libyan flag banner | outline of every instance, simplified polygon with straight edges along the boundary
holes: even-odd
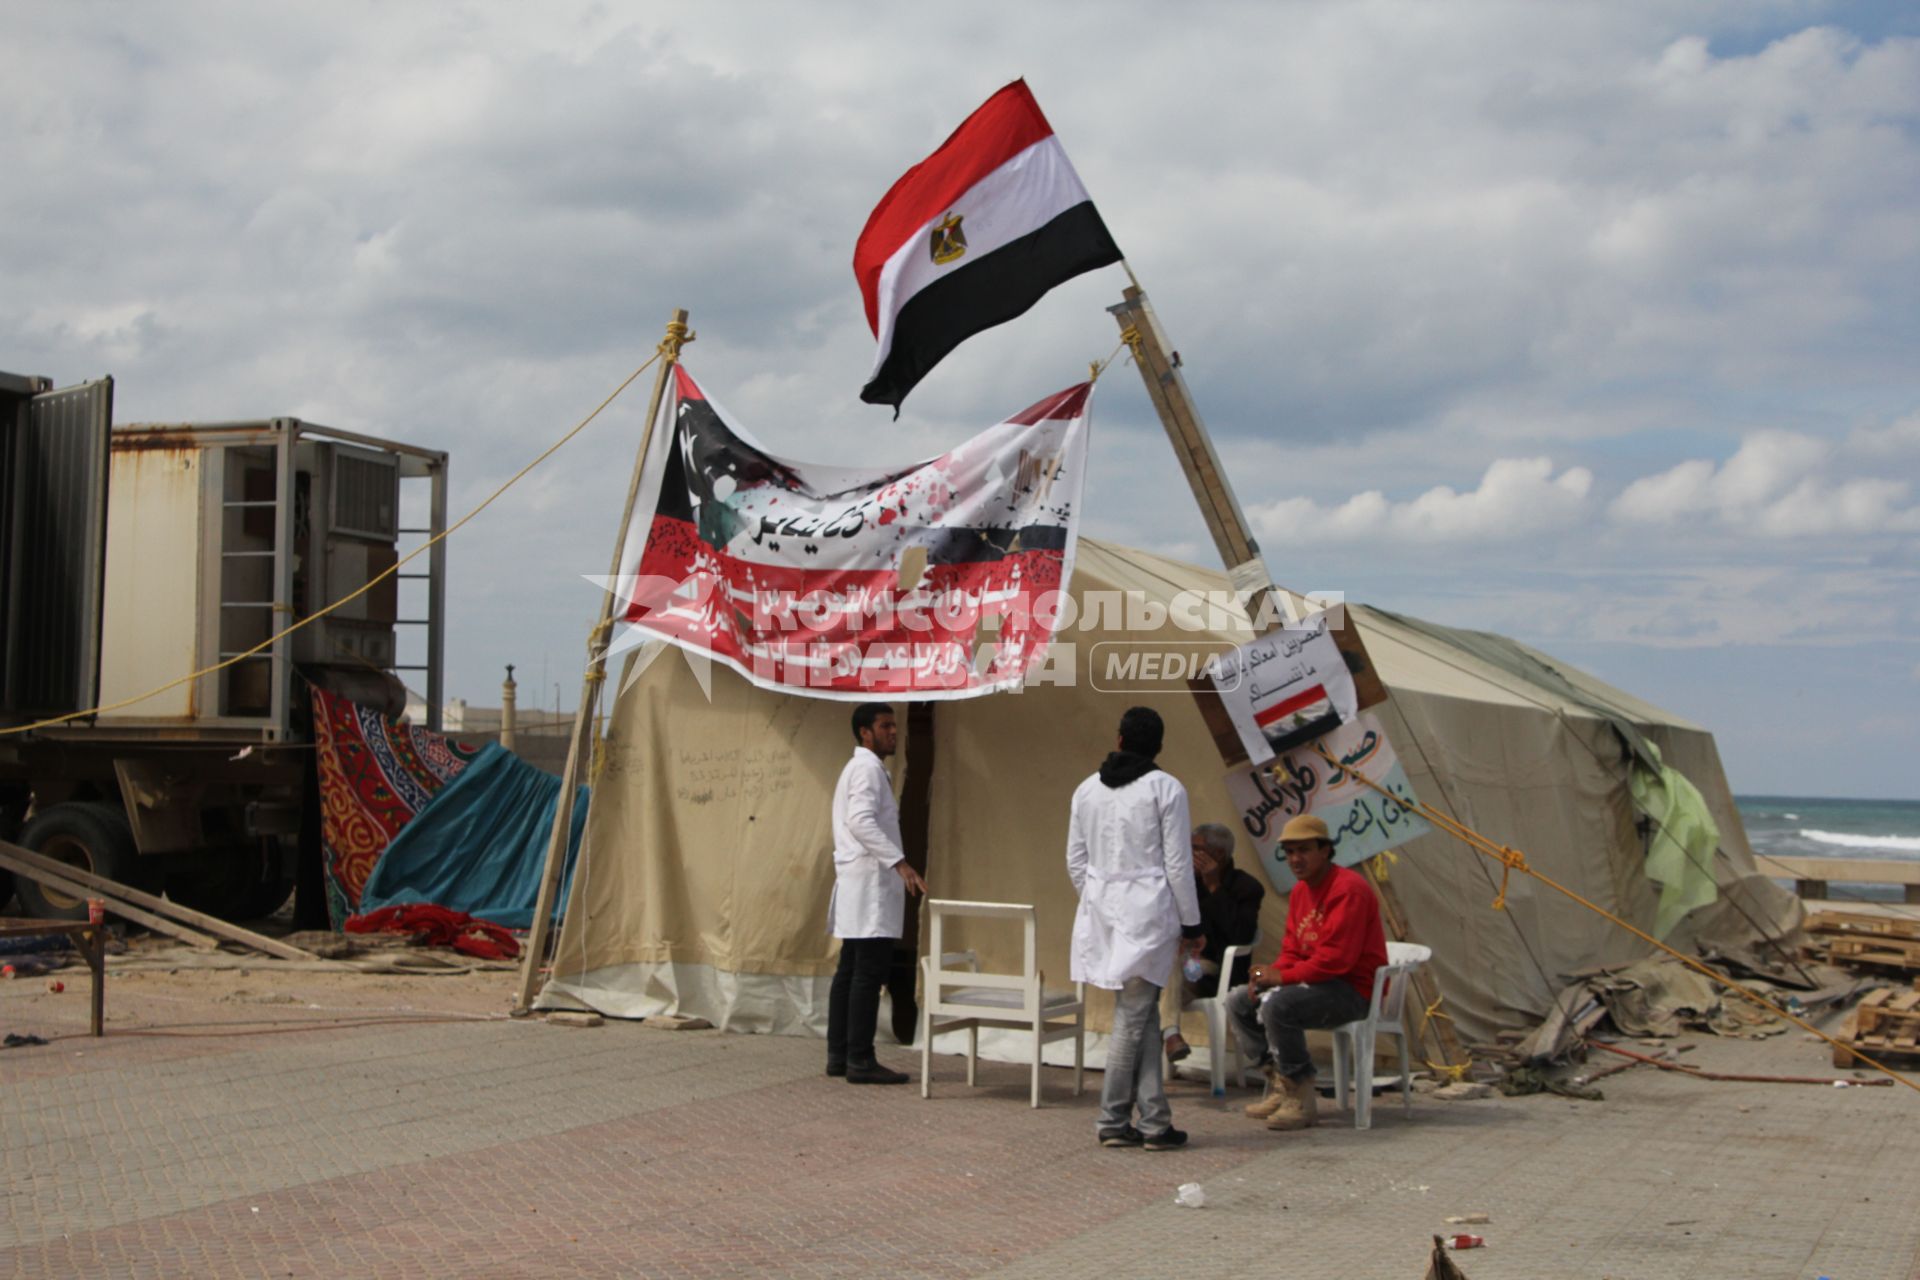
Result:
[[[1060,391],[928,462],[887,470],[797,463],[767,453],[708,396],[684,366],[677,366],[649,454],[619,583],[625,643],[655,637],[724,663],[762,687],[809,696],[855,700],[964,698],[1018,687],[1045,662],[1070,576],[1085,476],[1091,383]]]
[[[913,387],[946,355],[971,335],[1024,314],[1052,288],[1080,274],[1121,260],[1120,252],[1025,81],[1017,80],[990,97],[935,152],[899,179],[874,209],[857,242],[853,265],[879,352],[861,400],[899,407]]]

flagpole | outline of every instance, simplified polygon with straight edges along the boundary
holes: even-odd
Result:
[[[1120,304],[1107,308],[1115,317],[1181,465],[1236,592],[1251,617],[1259,617],[1258,608],[1270,595],[1277,596],[1256,542],[1152,308],[1129,265],[1122,258],[1130,283]]]
[[[675,309],[658,349],[661,358],[614,545],[613,561],[598,618],[588,637],[588,659],[530,928],[526,942],[517,995],[511,1013],[518,1018],[530,1012],[569,843],[575,794],[582,765],[588,754],[605,668],[614,609],[620,597],[620,572],[639,490],[662,400],[682,347],[696,338],[687,325],[688,311]]]
[[[1115,317],[1194,494],[1202,516],[1228,571],[1231,585],[1256,626],[1288,616],[1289,602],[1274,584],[1249,525],[1187,387],[1178,362],[1131,267],[1122,259],[1130,283],[1120,304],[1107,308]],[[1363,705],[1373,705],[1387,697],[1355,630],[1342,627],[1333,634],[1355,671]],[[1383,903],[1388,921],[1398,939],[1407,936],[1407,916],[1390,881],[1380,875],[1369,877]],[[1449,1066],[1469,1061],[1448,1019],[1429,1018],[1444,1060]],[[1438,992],[1430,974],[1422,968],[1412,977],[1415,989],[1428,1009],[1438,1006]],[[1223,738],[1216,732],[1218,743],[1233,739],[1230,727]]]

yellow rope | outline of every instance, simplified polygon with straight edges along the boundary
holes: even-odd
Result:
[[[472,520],[509,489],[589,426],[634,380],[664,354],[672,333],[651,358],[637,368],[585,417],[493,491],[485,499],[457,521],[379,573],[361,587],[288,626],[245,651],[141,693],[118,701],[17,726],[0,728],[0,737],[15,735],[129,707],[254,657],[284,638],[363,595]]]
[[[1920,1083],[1828,1034],[1779,1005],[1727,978],[1530,866],[1519,851],[1500,845],[1437,810],[1424,801],[1415,801],[1412,807],[1433,824],[1483,855],[1501,862],[1504,868],[1502,889],[1493,907],[1504,908],[1506,874],[1516,871],[1529,876],[1676,959],[1715,983],[1850,1054],[1865,1065],[1920,1093]],[[1312,748],[1329,764],[1350,774],[1370,789],[1404,807],[1407,802],[1350,765],[1343,765],[1318,742]]]
[[[1104,360],[1093,362],[1090,366],[1089,383],[1095,383],[1127,344],[1124,338]]]

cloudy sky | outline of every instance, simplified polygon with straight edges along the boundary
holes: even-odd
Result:
[[[1920,798],[1920,27],[1911,5],[1756,1],[1576,4],[1453,3],[1000,5],[16,4],[7,10],[10,75],[0,79],[0,368],[70,381],[113,373],[119,421],[295,416],[451,450],[459,513],[597,403],[650,352],[673,306],[694,313],[689,365],[772,448],[807,460],[913,461],[1080,377],[1113,347],[1118,267],[1081,278],[1017,323],[973,340],[919,387],[900,422],[856,400],[873,352],[849,266],[853,240],[878,195],[998,85],[1027,76],[1161,316],[1278,577],[1431,619],[1510,632],[1716,730],[1736,790]],[[595,595],[579,575],[604,572],[644,400],[645,383],[453,543],[450,693],[492,705],[505,662],[519,663],[523,702],[572,702]],[[1119,368],[1101,383],[1087,531],[1208,562],[1212,554],[1136,376]]]

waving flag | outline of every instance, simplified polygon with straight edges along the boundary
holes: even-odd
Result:
[[[621,620],[633,631],[724,662],[759,686],[784,692],[843,699],[961,698],[1017,687],[1046,659],[1071,571],[1084,476],[1091,383],[1055,394],[930,461],[899,468],[826,466],[779,459],[759,447],[679,365],[656,431],[672,433],[666,447],[652,448],[642,485],[643,503],[623,555]]]
[[[896,406],[938,361],[971,335],[1022,315],[1054,286],[1122,256],[1023,79],[1002,88],[966,120],[939,149],[896,182],[870,216],[857,244],[853,264],[879,351],[861,400]]]

